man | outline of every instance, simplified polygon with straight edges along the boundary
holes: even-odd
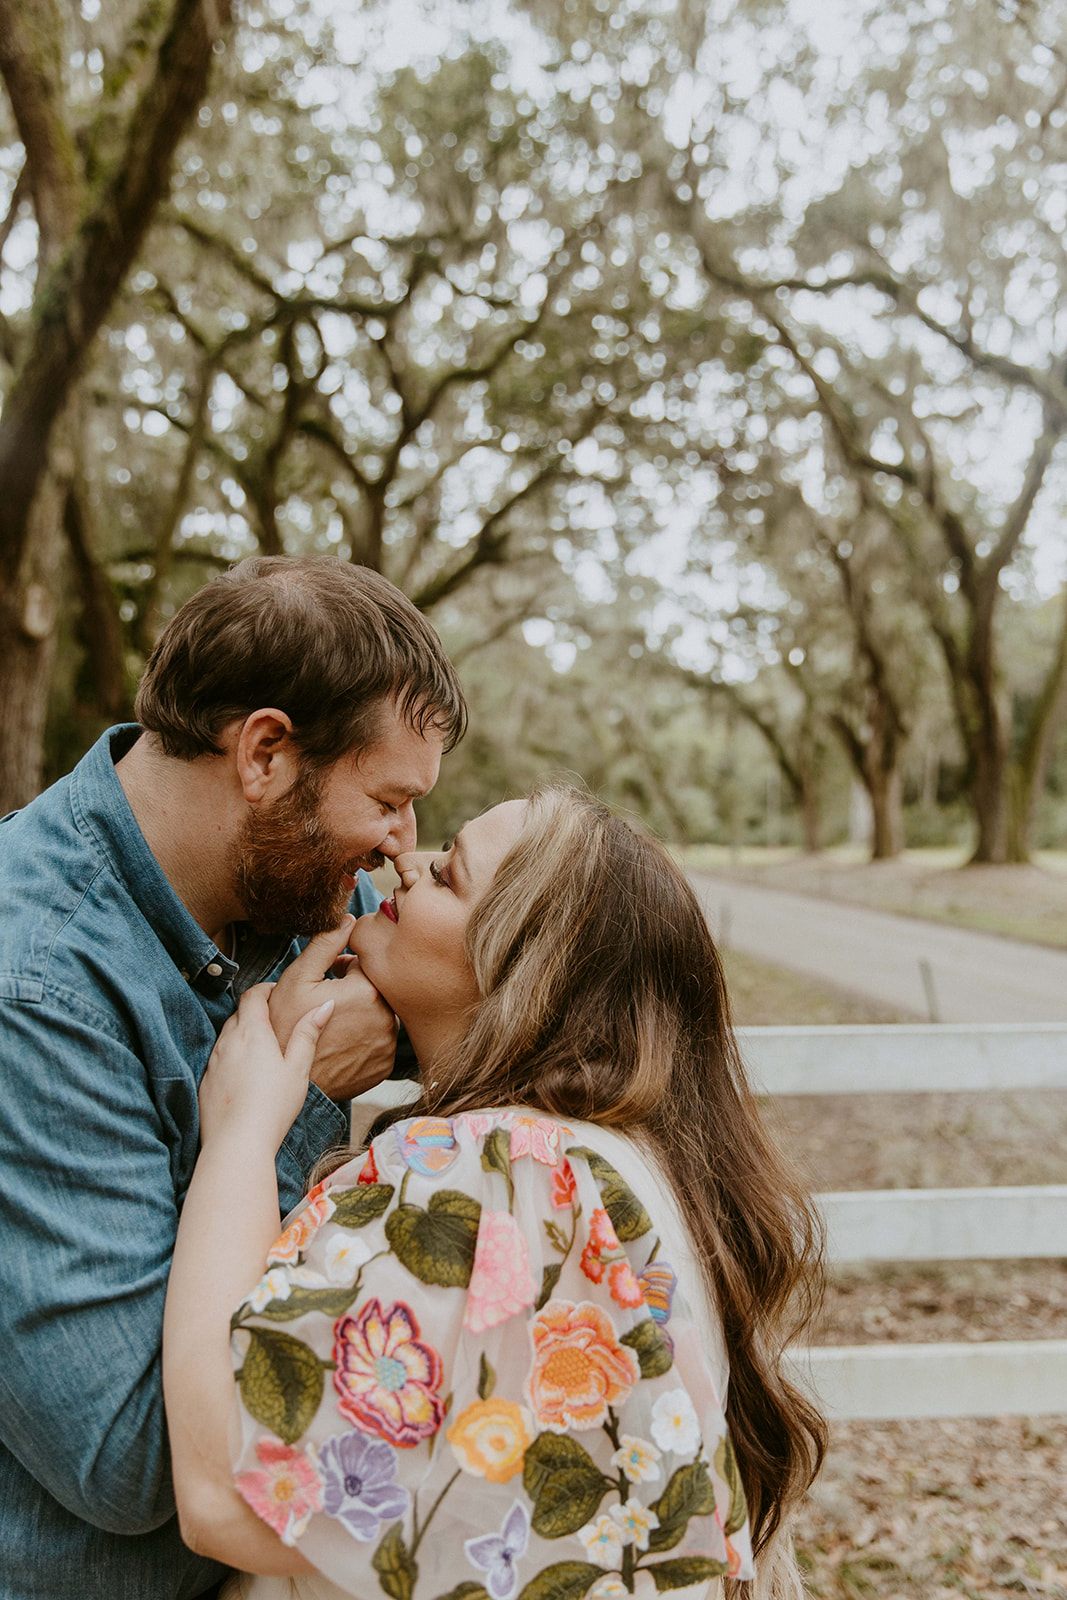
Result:
[[[466,714],[458,682],[433,630],[404,597],[374,573],[333,561],[249,560],[198,592],[172,620],[147,666],[136,707],[140,724],[110,730],[68,776],[0,827],[0,1600],[182,1600],[211,1590],[222,1570],[182,1546],[173,1513],[160,1381],[160,1336],[169,1254],[197,1149],[197,1088],[217,1033],[246,987],[276,976],[296,954],[294,934],[314,936],[271,1000],[282,1036],[315,1001],[348,936],[347,903],[372,910],[378,897],[359,871],[415,846],[414,800],[435,783],[441,755],[462,735]],[[305,1105],[278,1156],[282,1206],[296,1204],[316,1157],[346,1138],[345,1100],[389,1074],[395,1046],[395,1019],[357,967],[328,982],[335,1003]]]

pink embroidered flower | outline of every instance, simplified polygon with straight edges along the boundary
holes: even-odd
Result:
[[[512,1122],[509,1155],[511,1162],[528,1154],[541,1163],[555,1167],[559,1160],[560,1127],[549,1119],[518,1116]]]
[[[296,1261],[323,1222],[327,1220],[335,1209],[334,1201],[323,1191],[316,1194],[276,1241],[267,1254],[267,1264],[290,1264]]]
[[[608,1270],[609,1289],[612,1299],[622,1307],[632,1308],[644,1305],[644,1297],[641,1285],[626,1259],[611,1264]]]
[[[495,1115],[484,1113],[465,1113],[458,1119],[469,1136],[476,1139],[484,1136],[495,1126],[507,1126],[510,1119],[507,1115]]]
[[[606,1420],[608,1407],[625,1398],[640,1377],[635,1353],[619,1343],[609,1316],[590,1302],[575,1303],[554,1299],[536,1316],[532,1328],[535,1360],[527,1383],[528,1398],[541,1426],[557,1433],[598,1427]]]
[[[444,1371],[438,1351],[419,1341],[419,1324],[410,1308],[398,1301],[385,1310],[375,1296],[363,1308],[357,1317],[345,1316],[335,1324],[334,1357],[336,1368],[333,1378],[340,1412],[365,1432],[381,1437],[399,1447],[412,1447],[439,1430],[446,1410],[438,1392]]]
[[[380,1183],[374,1150],[371,1148],[368,1152],[364,1163],[357,1178],[357,1185],[362,1184],[367,1185]]]
[[[235,1481],[238,1492],[255,1513],[268,1524],[286,1545],[292,1546],[304,1532],[313,1513],[321,1509],[321,1483],[315,1467],[304,1452],[268,1439],[260,1439],[256,1445],[256,1453],[262,1468],[238,1474]]]
[[[553,1208],[558,1210],[572,1206],[576,1192],[576,1181],[574,1173],[568,1160],[564,1158],[560,1165],[553,1172],[551,1182],[551,1197]]]
[[[504,1322],[510,1317],[533,1303],[537,1290],[530,1266],[527,1240],[509,1212],[492,1212],[482,1209],[463,1325],[472,1332],[481,1333]]]

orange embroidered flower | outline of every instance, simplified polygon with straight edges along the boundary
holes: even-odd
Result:
[[[608,1406],[625,1397],[638,1379],[639,1371],[635,1354],[619,1343],[609,1317],[589,1301],[576,1304],[556,1298],[535,1318],[532,1327],[534,1359],[526,1390],[539,1424],[559,1434],[571,1429],[585,1430],[600,1426],[606,1419]]]
[[[573,1170],[568,1160],[565,1158],[553,1173],[551,1181],[551,1200],[554,1209],[562,1209],[572,1206],[576,1191],[576,1182]]]
[[[291,1264],[296,1261],[320,1226],[335,1210],[334,1202],[325,1191],[313,1191],[314,1196],[274,1243],[267,1256],[267,1264]]]
[[[609,1288],[612,1299],[622,1307],[635,1308],[644,1304],[644,1297],[641,1285],[626,1259],[611,1264],[608,1270]]]
[[[620,1305],[633,1306],[641,1304],[642,1296],[636,1279],[629,1266],[607,1211],[603,1208],[596,1208],[590,1219],[589,1239],[583,1250],[580,1262],[582,1272],[595,1284],[603,1280],[605,1272],[610,1266],[609,1281],[612,1296]]]
[[[522,1469],[524,1456],[531,1439],[529,1413],[516,1403],[496,1398],[473,1402],[461,1412],[446,1434],[458,1464],[466,1471],[495,1483],[507,1482]]]

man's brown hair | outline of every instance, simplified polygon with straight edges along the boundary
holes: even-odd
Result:
[[[311,766],[326,766],[351,751],[375,743],[385,706],[390,705],[420,734],[432,726],[443,734],[448,751],[465,733],[467,710],[458,679],[432,626],[402,593],[373,570],[328,558],[256,557],[241,562],[194,594],[165,628],[148,662],[136,698],[135,715],[144,728],[157,735],[167,755],[188,759],[221,752],[218,736],[227,724],[265,706],[283,710],[292,721],[294,739]]]

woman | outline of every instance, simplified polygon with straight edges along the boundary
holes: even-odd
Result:
[[[691,889],[665,852],[580,791],[550,787],[472,820],[442,855],[398,857],[402,888],[354,930],[352,944],[366,973],[404,1022],[422,1066],[422,1097],[362,1154],[324,1178],[278,1240],[273,1157],[303,1099],[315,1040],[331,1006],[303,1019],[284,1058],[268,1026],[264,992],[252,992],[223,1032],[202,1089],[203,1151],[185,1204],[167,1304],[164,1371],[179,1512],[186,1542],[245,1571],[294,1579],[242,1578],[239,1592],[252,1598],[387,1594],[393,1600],[575,1600],[679,1590],[701,1598],[758,1573],[757,1594],[800,1593],[782,1521],[822,1459],[822,1419],[782,1376],[778,1363],[814,1277],[819,1232],[809,1202],[762,1129],[731,1035],[722,969]],[[232,1343],[239,1397],[235,1413],[228,1335],[234,1305]]]

